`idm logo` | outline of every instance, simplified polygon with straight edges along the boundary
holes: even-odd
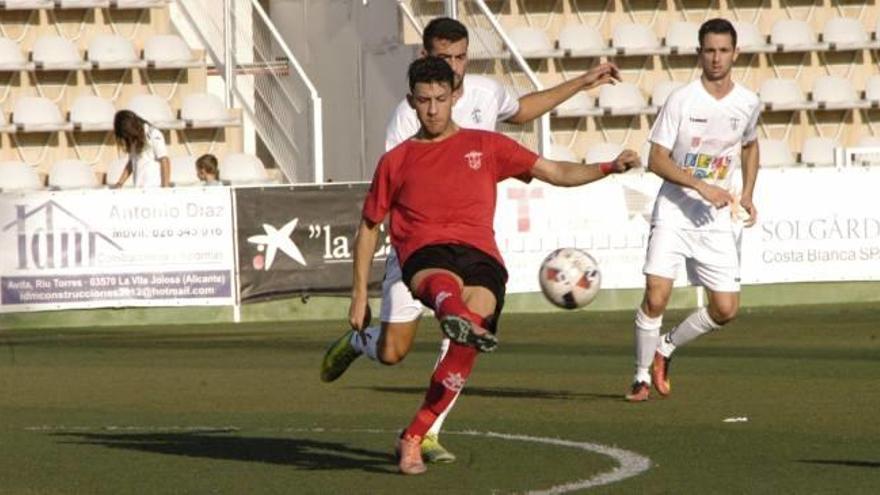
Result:
[[[95,230],[85,222],[53,200],[50,200],[28,211],[27,205],[16,205],[16,219],[2,227],[4,232],[15,229],[17,240],[18,269],[51,269],[89,266],[93,265],[97,251],[102,244],[120,251],[123,249],[109,237]]]

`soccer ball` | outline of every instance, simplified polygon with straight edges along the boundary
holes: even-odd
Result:
[[[544,295],[552,304],[565,309],[574,309],[586,306],[592,302],[600,289],[601,279],[601,274],[595,259],[585,251],[577,248],[560,248],[550,253],[542,262],[539,273],[539,282]]]

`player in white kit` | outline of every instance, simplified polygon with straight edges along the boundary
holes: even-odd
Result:
[[[453,109],[453,120],[463,128],[494,130],[498,121],[519,124],[527,123],[551,110],[581,90],[587,90],[619,79],[617,67],[609,63],[600,64],[579,76],[548,89],[527,94],[518,98],[494,79],[478,75],[466,75],[468,39],[467,28],[458,21],[448,18],[436,18],[427,25],[423,33],[423,54],[439,57],[447,61],[453,69],[458,97]],[[356,358],[363,354],[369,358],[389,365],[399,362],[409,351],[414,333],[423,309],[402,281],[401,269],[393,249],[386,260],[386,270],[382,288],[381,326],[372,326],[360,333],[349,331],[329,348],[322,364],[321,378],[325,381],[332,381],[338,378]],[[404,99],[396,108],[386,131],[386,150],[390,150],[416,133],[420,126],[415,112]],[[454,399],[425,437],[422,446],[423,455],[428,462],[452,462],[456,458],[438,442],[438,434],[443,422],[455,403]],[[438,363],[448,348],[448,340],[444,339]]]
[[[699,61],[703,76],[670,94],[650,133],[649,169],[664,179],[655,203],[645,265],[646,287],[643,301],[636,313],[635,324],[636,373],[627,401],[638,402],[649,399],[651,383],[662,397],[671,393],[668,373],[671,354],[675,349],[733,320],[739,307],[740,267],[738,223],[750,228],[758,218],[752,199],[759,163],[756,129],[761,105],[756,94],[731,79],[731,69],[737,57],[736,33],[731,23],[723,19],[710,19],[699,30]],[[691,282],[705,287],[709,305],[696,310],[665,335],[660,336],[662,318],[670,297],[676,274],[684,264]],[[733,177],[742,170],[742,189],[737,202]]]

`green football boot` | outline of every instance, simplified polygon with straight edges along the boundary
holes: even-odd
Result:
[[[456,456],[445,448],[439,441],[438,436],[430,433],[423,438],[421,445],[421,453],[424,460],[429,463],[451,463],[456,460]]]
[[[352,346],[351,340],[356,330],[349,330],[329,347],[324,356],[321,368],[321,380],[324,382],[332,382],[339,378],[361,354]]]

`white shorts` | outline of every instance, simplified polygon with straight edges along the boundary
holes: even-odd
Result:
[[[733,232],[688,230],[671,227],[656,226],[651,228],[645,265],[643,269],[643,273],[670,279],[675,279],[682,265],[685,265],[689,282],[696,285],[700,285],[716,292],[740,292],[740,237]]]
[[[402,279],[402,270],[395,250],[391,247],[386,261],[385,274],[382,285],[382,297],[380,315],[380,321],[385,322],[396,323],[416,321],[420,318],[423,308],[422,304],[414,297]]]

